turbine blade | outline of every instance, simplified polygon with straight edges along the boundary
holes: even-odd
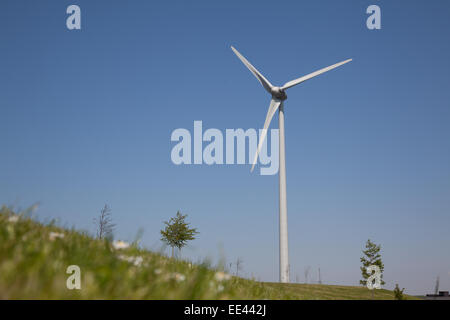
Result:
[[[232,46],[231,47],[231,48],[236,55],[253,74],[259,81],[265,89],[267,92],[271,93],[272,84],[257,70],[253,65]]]
[[[292,87],[303,82],[321,74],[331,70],[349,62],[353,60],[352,59],[348,59],[348,60],[343,61],[325,68],[319,70],[302,77],[288,82],[283,85],[282,89],[284,90],[288,88]]]
[[[270,123],[276,111],[279,107],[282,102],[281,100],[276,99],[272,98],[270,104],[267,114],[263,129],[261,135],[256,153],[253,162],[252,166],[251,171],[252,172],[256,164],[258,156],[261,150],[264,141],[267,134],[267,131]]]

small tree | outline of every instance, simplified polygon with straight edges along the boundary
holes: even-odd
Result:
[[[375,265],[379,267],[381,273],[380,278],[381,285],[384,285],[383,277],[384,265],[382,262],[380,252],[381,247],[379,244],[378,246],[369,239],[366,243],[365,248],[367,249],[362,251],[364,256],[360,258],[362,265],[360,268],[361,270],[363,279],[359,281],[361,285],[367,285],[367,279],[371,275],[367,273],[367,267],[372,266],[370,265]]]
[[[106,204],[105,205],[101,211],[100,214],[98,218],[94,218],[94,222],[97,226],[97,237],[100,239],[108,238],[112,238],[115,225],[115,224],[112,223],[112,218],[111,211],[110,207]]]
[[[189,228],[189,223],[185,222],[187,215],[183,215],[178,211],[175,217],[171,218],[168,222],[166,221],[163,223],[167,226],[162,230],[160,231],[162,236],[161,240],[172,248],[172,258],[174,255],[174,247],[178,248],[179,250],[186,245],[187,241],[195,239],[195,235],[199,233],[195,228]]]
[[[404,300],[403,291],[406,289],[404,288],[400,290],[398,284],[396,284],[395,288],[393,292],[394,292],[394,296],[396,300]]]

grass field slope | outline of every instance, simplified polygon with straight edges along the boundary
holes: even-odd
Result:
[[[41,223],[31,218],[29,213],[16,214],[7,207],[1,207],[0,212],[0,299],[372,299],[372,293],[363,287],[297,284],[264,283],[231,276],[221,268],[212,266],[207,262],[193,264],[187,261],[171,259],[161,254],[141,249],[136,245],[118,241],[98,240],[84,232],[57,227],[53,222]],[[375,290],[373,299],[394,299],[393,292],[386,290]],[[80,289],[67,289],[76,283],[74,270],[67,273],[68,266],[79,266]]]

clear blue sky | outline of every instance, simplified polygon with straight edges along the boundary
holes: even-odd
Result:
[[[181,255],[194,259],[208,257],[215,260],[223,256],[229,261],[244,259],[244,274],[268,281],[278,281],[278,177],[250,173],[250,165],[176,166],[170,161],[171,132],[178,127],[193,130],[193,120],[202,120],[204,128],[261,128],[270,98],[229,48],[232,44],[276,85],[351,57],[353,62],[289,90],[285,108],[286,128],[288,211],[291,278],[303,280],[304,267],[311,266],[311,278],[316,281],[319,266],[325,283],[355,285],[360,278],[359,256],[367,238],[381,244],[388,289],[399,283],[410,294],[430,293],[439,274],[442,289],[450,290],[450,116],[449,1],[152,1],[0,1],[0,151],[0,203],[25,208],[36,202],[42,203],[36,215],[42,219],[58,218],[61,224],[94,231],[92,220],[106,202],[110,205],[117,225],[116,238],[132,241],[140,228],[144,229],[142,244],[157,251],[161,246],[159,231],[165,221],[180,209],[201,233]],[[366,9],[371,4],[381,5],[383,29],[372,32],[365,27]],[[82,31],[69,31],[66,27],[66,7],[72,3],[82,7]]]

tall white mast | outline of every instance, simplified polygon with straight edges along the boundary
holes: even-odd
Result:
[[[288,243],[287,210],[286,183],[285,151],[285,139],[284,116],[284,110],[283,103],[281,103],[279,109],[279,260],[280,276],[279,281],[283,283],[287,283],[290,281],[289,270]]]

